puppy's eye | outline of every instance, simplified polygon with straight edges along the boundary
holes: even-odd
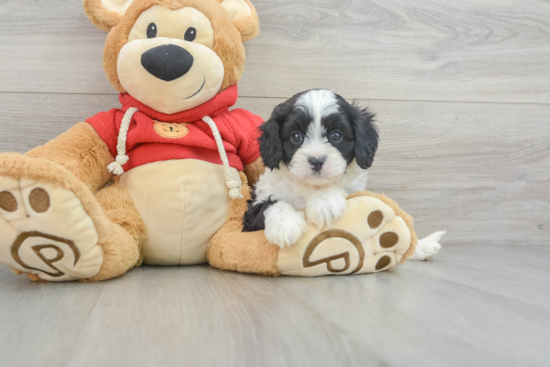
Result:
[[[290,138],[293,144],[298,144],[302,143],[303,140],[303,136],[301,132],[300,132],[297,131],[292,133]]]
[[[338,143],[342,141],[343,137],[342,133],[340,131],[336,130],[336,131],[331,132],[329,137],[330,141],[334,143]]]
[[[147,29],[147,37],[149,38],[153,38],[157,36],[157,27],[155,23],[150,23]]]
[[[194,41],[197,35],[197,32],[195,28],[193,27],[189,27],[186,32],[184,36],[184,40],[187,41],[191,42]]]

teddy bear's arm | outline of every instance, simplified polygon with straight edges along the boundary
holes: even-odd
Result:
[[[43,158],[57,163],[62,165],[88,186],[92,192],[96,192],[105,186],[107,182],[111,179],[112,175],[106,168],[114,160],[108,148],[91,125],[85,122],[81,122],[70,129],[44,145],[35,148],[26,153],[25,155],[32,158]]]
[[[248,180],[248,183],[250,187],[254,186],[258,180],[260,175],[264,173],[265,169],[265,167],[261,158],[260,156],[258,159],[257,159],[251,163],[244,166],[244,172]]]

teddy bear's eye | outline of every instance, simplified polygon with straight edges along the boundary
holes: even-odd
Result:
[[[155,23],[150,23],[147,29],[147,36],[148,38],[152,38],[156,37],[157,33],[157,27]]]
[[[184,36],[184,40],[191,42],[194,41],[197,35],[196,29],[193,27],[189,27],[186,32]]]

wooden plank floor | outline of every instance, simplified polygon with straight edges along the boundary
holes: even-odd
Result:
[[[331,277],[315,279],[267,278],[219,271],[206,266],[135,269],[122,278],[98,284],[34,284],[0,266],[0,366],[389,366],[550,366],[550,242],[550,2],[546,0],[308,0],[254,0],[262,25],[260,36],[247,44],[247,66],[239,87],[239,106],[267,118],[275,105],[299,91],[315,87],[327,88],[368,105],[377,112],[382,141],[371,173],[370,190],[387,193],[413,216],[420,237],[438,229],[449,229],[442,252],[432,263],[408,263],[392,272],[352,277]],[[105,33],[92,26],[82,11],[81,1],[51,0],[0,0],[0,151],[24,152],[45,142],[93,114],[119,106],[116,95],[101,69]]]
[[[95,284],[37,284],[15,276],[6,269],[0,269],[1,298],[0,305],[0,361],[2,366],[252,366],[435,366],[547,366],[550,359],[550,293],[548,287],[550,272],[550,245],[490,245],[475,243],[448,247],[432,262],[409,262],[393,271],[371,275],[306,279],[289,277],[269,278],[220,271],[206,266],[184,267],[146,267],[135,269],[120,279]]]

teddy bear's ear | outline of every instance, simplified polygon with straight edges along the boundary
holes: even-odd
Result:
[[[116,26],[128,8],[135,0],[83,0],[83,6],[86,14],[91,22],[98,28],[108,32],[112,27]]]
[[[243,42],[248,41],[254,38],[258,35],[260,29],[258,16],[254,7],[249,0],[219,0],[222,6],[237,29],[240,32]]]

